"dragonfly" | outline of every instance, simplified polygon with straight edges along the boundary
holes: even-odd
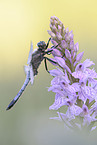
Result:
[[[31,41],[31,45],[30,49],[27,63],[28,65],[24,67],[25,72],[26,74],[26,78],[23,85],[18,93],[15,97],[10,103],[6,109],[7,110],[11,109],[15,104],[18,100],[24,91],[26,87],[27,87],[29,83],[33,84],[34,80],[34,75],[35,77],[38,73],[38,69],[42,61],[44,60],[45,66],[46,71],[49,73],[47,66],[47,60],[51,62],[56,64],[56,62],[49,58],[44,55],[47,55],[45,54],[50,55],[53,50],[52,48],[55,48],[59,45],[55,46],[52,46],[50,50],[47,50],[47,49],[49,45],[49,43],[51,39],[50,37],[47,43],[47,44],[43,41],[39,41],[41,42],[37,43],[37,47],[39,47],[33,51],[33,45]]]

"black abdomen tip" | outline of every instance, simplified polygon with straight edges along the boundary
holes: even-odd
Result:
[[[11,109],[16,102],[14,99],[13,99],[6,109],[7,110]]]

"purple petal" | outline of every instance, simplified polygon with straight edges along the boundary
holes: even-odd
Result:
[[[84,52],[82,52],[78,54],[76,58],[76,61],[74,62],[74,66],[79,62],[80,62],[83,56]]]
[[[64,59],[60,57],[55,57],[55,58],[59,65],[65,69],[70,73],[71,73],[71,71],[67,65],[66,64]]]
[[[75,71],[83,71],[84,70],[84,66],[83,63],[80,63],[76,66]]]
[[[53,104],[53,106],[52,104],[49,108],[49,110],[53,109],[51,110],[58,110],[61,106],[65,105],[64,99],[61,97],[59,98],[57,98]]]
[[[71,40],[73,40],[73,36],[74,36],[72,29],[69,33],[69,36]]]
[[[57,36],[51,31],[49,30],[47,31],[50,36],[54,38]]]
[[[57,29],[55,25],[52,26],[52,30],[55,34],[57,31]]]
[[[51,43],[55,46],[59,45],[58,44],[57,42],[52,39],[51,38]]]
[[[54,85],[50,87],[49,87],[48,91],[51,91],[56,92],[61,91],[61,89],[60,85]]]
[[[92,131],[95,129],[96,129],[97,126],[95,126],[91,128],[91,132]]]
[[[88,77],[93,78],[97,78],[97,74],[94,69],[91,69],[87,68],[86,71],[85,71],[88,76]]]
[[[70,81],[67,74],[66,69],[65,72],[65,79],[68,84],[70,83]]]
[[[82,109],[85,116],[89,111],[88,108],[84,103],[82,107]]]
[[[80,62],[83,56],[84,52],[82,52],[78,54],[76,58],[76,61],[79,62]]]
[[[49,71],[52,76],[59,76],[64,75],[63,71],[61,71],[58,67],[57,69],[51,70]]]
[[[79,48],[79,46],[78,41],[74,46],[74,51],[77,52],[78,52]]]
[[[88,67],[92,67],[90,66],[95,65],[92,60],[91,62],[90,59],[86,59],[83,63],[83,64],[85,68]]]
[[[71,85],[74,89],[74,92],[78,92],[80,89],[79,83],[74,83]]]
[[[54,77],[51,82],[51,85],[59,85],[60,81],[60,78],[58,77]]]
[[[55,59],[58,63],[60,66],[64,68],[65,64],[66,66],[64,59],[60,57],[57,57],[56,55]]]
[[[65,33],[69,33],[69,28],[67,27],[65,31],[67,32]]]
[[[61,46],[63,49],[67,48],[67,44],[65,40],[62,40],[61,42]]]
[[[80,107],[76,105],[71,105],[73,106],[68,107],[68,109],[66,113],[66,114],[69,119],[70,122],[73,118],[74,120],[76,115],[77,116],[82,112],[82,108],[80,108]]]
[[[56,36],[58,40],[62,40],[62,37],[60,33],[58,32],[57,31]]]
[[[65,50],[65,54],[68,59],[72,58],[71,57],[70,51],[66,49]]]
[[[59,24],[58,26],[58,30],[61,34],[62,28]]]
[[[78,79],[82,80],[88,77],[87,76],[87,75],[81,71],[76,71],[78,72],[73,72],[72,75],[74,78],[78,78]]]
[[[72,39],[70,42],[70,49],[73,50],[74,50],[74,41]]]
[[[74,104],[71,108],[72,113],[76,116],[77,116],[82,112],[82,108],[78,107],[80,106],[75,105]]]
[[[54,50],[51,52],[54,57],[57,56],[62,57],[62,55],[60,51],[56,49],[52,49]]]

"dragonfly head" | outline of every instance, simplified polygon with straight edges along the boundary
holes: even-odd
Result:
[[[40,50],[45,51],[47,48],[46,43],[43,41],[39,41],[41,42],[37,43],[37,45]]]

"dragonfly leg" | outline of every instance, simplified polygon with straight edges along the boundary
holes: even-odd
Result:
[[[50,63],[51,62],[55,64],[57,64],[57,63],[49,58],[45,57],[44,58],[45,68],[48,73],[49,73],[49,71],[47,65],[47,59]]]
[[[47,43],[46,48],[47,49],[49,45],[49,43],[51,39],[51,37],[50,37]]]

